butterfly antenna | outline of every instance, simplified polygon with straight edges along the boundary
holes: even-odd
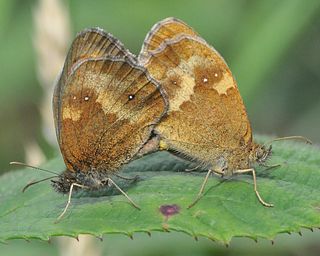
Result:
[[[20,162],[11,162],[8,164],[12,165],[16,165],[30,168],[37,170],[38,170],[49,173],[53,174],[57,176],[58,176],[61,174],[48,170],[33,166]]]
[[[302,136],[287,136],[289,137],[285,137],[277,138],[273,139],[263,144],[263,146],[267,146],[267,145],[272,143],[276,141],[291,140],[300,140],[308,144],[312,144],[312,142],[308,139]]]
[[[52,176],[39,180],[28,183],[22,190],[22,192],[25,192],[26,190],[27,189],[31,186],[44,181],[57,177],[57,175],[53,176]]]

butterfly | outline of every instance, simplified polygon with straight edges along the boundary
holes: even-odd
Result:
[[[116,174],[122,166],[135,158],[139,151],[149,139],[153,129],[167,111],[168,104],[163,91],[157,82],[148,73],[146,69],[137,63],[136,57],[127,50],[115,37],[99,28],[92,28],[80,32],[75,38],[67,55],[64,66],[55,88],[53,98],[53,108],[56,134],[61,153],[67,169],[53,181],[53,186],[58,192],[69,193],[69,198],[66,206],[58,219],[62,218],[70,203],[72,191],[78,189],[98,189],[104,186],[115,186],[130,202],[134,207],[140,208],[110,177],[115,175],[121,178],[130,179]]]
[[[245,173],[252,173],[255,193],[262,205],[269,207],[274,206],[264,201],[258,192],[254,164],[264,165],[271,154],[271,146],[261,145],[253,141],[252,131],[243,101],[241,97],[235,80],[228,66],[222,56],[190,27],[182,21],[175,18],[167,18],[156,24],[147,35],[138,58],[140,63],[146,68],[153,78],[159,82],[166,92],[169,102],[169,108],[166,116],[156,125],[155,130],[159,135],[157,142],[153,141],[152,146],[167,150],[197,163],[199,167],[208,170],[207,174],[196,199],[189,207],[193,206],[201,198],[210,174],[214,173],[224,177]]]

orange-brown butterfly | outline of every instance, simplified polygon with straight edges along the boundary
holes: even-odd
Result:
[[[263,165],[271,153],[271,147],[253,142],[251,128],[244,105],[235,81],[229,68],[220,54],[203,39],[199,37],[195,31],[183,22],[174,18],[168,18],[155,25],[147,35],[138,59],[147,69],[153,78],[160,82],[169,97],[169,109],[167,114],[155,128],[156,132],[160,135],[160,147],[179,154],[198,163],[199,167],[209,170],[203,183],[197,198],[189,207],[193,206],[200,198],[204,190],[207,180],[211,173],[227,176],[244,173],[253,173],[254,190],[260,202],[265,206],[272,206],[272,204],[266,203],[261,197],[257,189],[256,176],[253,166],[256,163]],[[157,142],[153,141],[153,146],[157,148]]]
[[[57,179],[52,181],[55,189],[60,192],[69,194],[69,200],[58,220],[63,216],[69,206],[72,190],[77,188],[98,189],[103,186],[113,185],[137,208],[139,208],[111,178],[111,174],[122,178],[126,178],[116,174],[120,167],[134,158],[149,138],[154,127],[165,113],[168,105],[163,92],[156,81],[152,79],[144,67],[138,65],[135,57],[116,39],[111,35],[98,28],[85,30],[77,35],[71,46],[66,59],[63,70],[54,91],[53,106],[56,133],[61,152],[67,169]]]

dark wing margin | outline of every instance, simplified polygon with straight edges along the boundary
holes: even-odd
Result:
[[[153,26],[146,36],[140,52],[138,57],[139,62],[144,63],[149,56],[151,52],[159,48],[166,41],[173,39],[178,36],[184,35],[195,36],[199,36],[192,28],[182,21],[174,17],[170,17],[160,21]]]

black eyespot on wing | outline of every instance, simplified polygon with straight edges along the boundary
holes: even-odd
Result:
[[[134,99],[135,97],[135,95],[134,94],[130,94],[129,96],[128,94],[128,100],[130,101]]]

